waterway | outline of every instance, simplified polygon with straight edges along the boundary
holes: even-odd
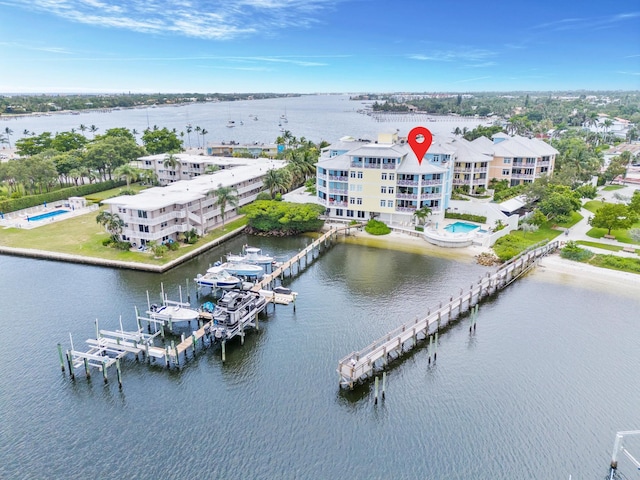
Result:
[[[163,275],[4,256],[0,256],[1,327],[0,368],[0,479],[161,478],[346,478],[515,479],[604,478],[616,431],[640,426],[637,340],[640,336],[639,300],[607,291],[597,293],[565,284],[547,284],[543,274],[528,275],[480,307],[476,334],[470,335],[464,320],[441,334],[436,365],[429,365],[425,349],[418,349],[388,371],[387,400],[374,407],[372,385],[364,385],[351,392],[338,389],[337,361],[473,282],[488,270],[478,265],[414,253],[339,243],[314,262],[300,275],[284,282],[299,293],[296,311],[280,305],[240,347],[239,341],[228,344],[226,364],[221,362],[219,347],[206,350],[179,370],[128,361],[123,365],[124,390],[118,389],[114,370],[107,386],[97,373],[89,382],[81,372],[74,382],[61,373],[55,344],[68,345],[71,331],[76,348],[93,335],[95,317],[104,329],[117,329],[120,314],[125,328],[134,328],[133,306],[145,307],[147,289],[157,299],[161,281],[174,299],[178,286],[230,251],[237,253],[246,242],[276,255],[289,256],[311,241],[307,238],[270,239],[241,236]]]
[[[46,116],[8,118],[0,117],[2,131],[8,127],[14,132],[10,138],[13,144],[16,139],[23,137],[25,131],[37,134],[47,131],[53,133],[74,130],[80,134],[79,125],[96,125],[98,135],[110,128],[123,127],[136,130],[141,134],[145,128],[166,127],[184,133],[183,139],[185,147],[201,147],[204,139],[194,131],[188,135],[185,128],[189,123],[194,129],[198,126],[208,131],[205,137],[206,142],[272,143],[282,134],[281,129],[289,130],[295,136],[318,142],[324,140],[333,142],[346,135],[375,140],[378,133],[399,131],[406,135],[415,125],[409,120],[418,120],[435,134],[449,135],[456,127],[472,129],[482,121],[478,119],[455,117],[398,116],[390,117],[388,122],[379,122],[372,117],[357,112],[372,102],[349,101],[349,95],[311,95],[298,97],[230,102],[214,102],[152,108],[113,110],[107,112],[81,111],[78,115],[64,114],[53,114]],[[225,127],[230,119],[236,121],[236,127],[231,128]],[[281,123],[280,115],[286,115],[288,123]],[[91,140],[93,134],[86,130],[85,135]],[[256,122],[250,115],[259,117]]]

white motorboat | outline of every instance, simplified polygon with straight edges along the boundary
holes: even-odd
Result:
[[[204,275],[198,274],[194,280],[197,285],[212,288],[216,288],[229,289],[238,287],[241,283],[241,279],[234,276],[223,268],[219,266],[214,266],[209,268]]]
[[[148,291],[147,296],[148,309],[146,313],[153,320],[167,323],[170,325],[174,323],[185,322],[190,322],[198,319],[200,314],[197,310],[190,308],[190,304],[182,301],[182,288],[180,287],[180,301],[172,301],[168,299],[164,291],[164,287],[161,285],[161,294],[162,304],[160,305],[150,303]]]
[[[231,255],[232,259],[220,265],[224,269],[231,274],[243,277],[254,278],[261,278],[265,272],[261,266],[244,261],[239,258],[234,258],[236,257]]]

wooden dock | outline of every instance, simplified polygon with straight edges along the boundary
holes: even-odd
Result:
[[[267,275],[250,290],[266,299],[252,318],[248,318],[225,338],[216,339],[212,333],[215,326],[211,314],[202,311],[198,320],[198,328],[189,334],[182,334],[178,343],[174,340],[169,340],[165,337],[174,329],[171,321],[141,316],[135,308],[137,330],[125,331],[120,321],[120,330],[113,331],[99,330],[96,319],[96,338],[87,339],[88,350],[76,350],[70,334],[71,348],[63,354],[62,345],[57,344],[61,368],[65,372],[65,365],[69,370],[70,376],[75,379],[75,372],[84,368],[86,377],[90,379],[92,367],[97,369],[102,373],[105,384],[108,380],[107,371],[112,366],[116,366],[118,382],[122,388],[120,361],[128,356],[133,356],[138,360],[142,358],[150,363],[154,361],[162,362],[168,369],[173,365],[179,367],[181,362],[187,360],[190,353],[194,358],[198,350],[212,345],[219,340],[222,348],[222,361],[226,360],[225,343],[238,335],[244,345],[245,331],[250,328],[258,330],[258,314],[265,310],[269,304],[295,305],[296,292],[286,293],[275,292],[267,287],[275,286],[275,280],[284,278],[287,273],[291,276],[298,273],[310,263],[309,254],[312,260],[319,256],[323,248],[329,248],[339,233],[347,233],[360,225],[351,225],[342,227],[333,227],[271,273]],[[180,305],[188,308],[188,303],[182,303],[182,291],[180,290]],[[147,291],[147,303],[151,311],[149,297]],[[162,298],[167,302],[162,286]]]
[[[309,245],[294,256],[280,265],[272,272],[266,275],[259,281],[255,285],[251,290],[258,291],[265,289],[272,289],[275,285],[275,280],[284,278],[287,274],[291,277],[306,268],[310,261],[308,256],[311,255],[311,261],[319,256],[323,248],[327,249],[331,247],[340,233],[348,234],[350,230],[357,229],[362,226],[358,225],[349,225],[338,227],[332,227]]]
[[[341,387],[353,388],[356,383],[370,377],[377,371],[385,368],[389,360],[399,357],[422,341],[429,338],[429,356],[436,356],[438,330],[463,314],[470,311],[486,297],[494,294],[505,287],[535,266],[538,260],[558,248],[560,242],[554,241],[538,248],[525,252],[502,266],[495,273],[484,276],[466,291],[461,290],[458,296],[450,297],[449,301],[440,303],[437,308],[428,310],[425,316],[406,323],[358,351],[350,353],[339,361],[337,370]],[[433,339],[432,333],[435,333],[435,344]]]

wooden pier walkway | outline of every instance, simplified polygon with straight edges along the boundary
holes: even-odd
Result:
[[[505,287],[535,266],[538,260],[558,248],[560,242],[554,241],[538,248],[525,252],[502,266],[494,273],[483,277],[466,292],[462,290],[458,296],[450,298],[448,302],[442,303],[434,310],[428,310],[425,316],[408,322],[375,341],[361,350],[349,354],[339,361],[337,370],[341,387],[353,388],[356,383],[371,376],[378,370],[383,369],[391,358],[398,358],[405,352],[417,345],[419,341],[429,338],[430,358],[434,348],[433,337],[428,337],[435,331],[435,348],[437,349],[437,333],[440,328],[474,307],[485,297],[494,294]]]
[[[332,227],[309,245],[291,258],[284,262],[269,274],[267,274],[259,281],[255,285],[252,290],[256,292],[265,289],[269,290],[275,286],[275,280],[279,278],[284,278],[287,272],[292,276],[300,271],[307,266],[309,262],[308,255],[311,254],[312,259],[316,258],[321,252],[322,247],[327,248],[332,246],[338,234],[343,233],[348,234],[350,230],[361,228],[360,224],[356,225],[349,225],[338,227]],[[301,263],[304,258],[304,265]]]

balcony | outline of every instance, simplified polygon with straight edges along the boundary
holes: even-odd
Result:
[[[439,193],[425,193],[427,194],[422,194],[420,195],[420,199],[440,199],[442,195]]]
[[[364,168],[375,169],[380,169],[381,165],[379,164],[364,163]]]
[[[414,200],[418,198],[417,194],[398,193],[396,195],[397,200],[398,199],[412,199]]]
[[[337,181],[348,182],[348,177],[346,176],[341,176],[329,175],[329,180]]]
[[[341,201],[329,200],[328,202],[328,206],[331,207],[347,207],[348,205],[348,203],[346,201],[342,202]]]
[[[511,178],[514,179],[526,179],[533,180],[534,176],[534,174],[533,173],[529,174],[519,173],[512,173]]]
[[[363,163],[361,162],[351,162],[350,165],[351,168],[363,168]]]
[[[334,187],[330,187],[329,190],[330,193],[342,195],[348,195],[348,190],[346,189],[339,189]]]
[[[438,179],[436,180],[422,180],[422,185],[442,185],[442,180]]]
[[[382,167],[384,169],[395,169],[396,165],[397,164],[383,164]]]
[[[396,206],[395,210],[399,212],[407,212],[412,213],[416,211],[417,209],[417,207],[416,206],[410,207],[402,207]],[[432,211],[433,213],[433,210]]]
[[[401,179],[397,180],[397,185],[402,186],[418,186],[418,181],[412,180],[399,180]]]

